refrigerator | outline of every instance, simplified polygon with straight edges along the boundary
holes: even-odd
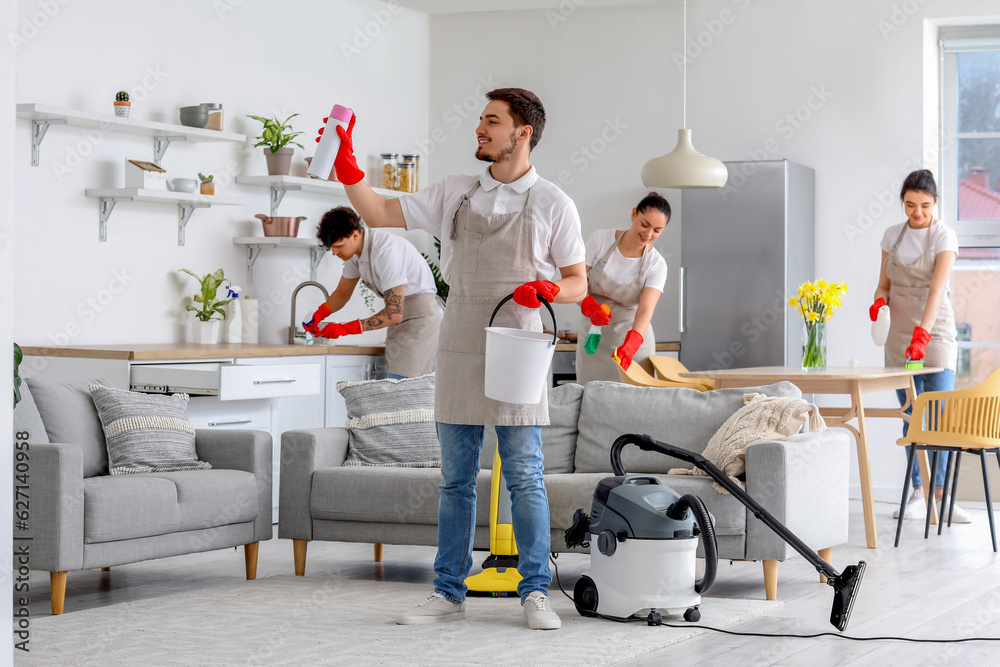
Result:
[[[786,304],[801,283],[814,280],[814,223],[815,196],[814,169],[785,160],[725,162],[729,175],[725,188],[682,191],[681,266],[679,273],[679,326],[681,334],[680,360],[689,370],[713,370],[759,366],[800,365],[802,316]]]

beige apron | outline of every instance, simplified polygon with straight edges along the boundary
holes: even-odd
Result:
[[[533,229],[532,214],[533,188],[529,189],[523,209],[518,212],[484,217],[471,210],[469,202],[479,186],[478,181],[471,191],[463,196],[453,219],[451,238],[454,242],[450,289],[440,333],[435,386],[435,420],[442,423],[516,426],[549,424],[546,391],[538,405],[524,405],[499,402],[485,397],[485,329],[497,304],[518,286],[537,279],[533,253]],[[500,308],[493,325],[541,332],[542,328],[539,309],[529,309],[510,301]]]
[[[608,325],[602,326],[602,335],[598,349],[594,354],[587,354],[584,348],[586,337],[592,325],[588,317],[582,316],[576,351],[576,367],[577,383],[582,384],[596,380],[619,381],[618,364],[612,359],[612,352],[624,342],[626,335],[633,325],[649,263],[646,257],[654,250],[650,247],[643,252],[636,275],[631,282],[620,284],[611,279],[605,271],[606,264],[625,236],[624,231],[605,254],[587,273],[588,293],[600,304],[608,304],[613,317]],[[653,369],[647,358],[656,351],[653,329],[649,324],[643,335],[643,342],[633,357],[633,362],[641,365],[652,375]]]
[[[387,372],[405,377],[415,377],[433,372],[434,363],[442,314],[435,293],[404,295],[402,321],[398,324],[389,326],[386,333],[385,350],[388,365]],[[374,271],[370,256],[372,242],[370,238],[365,243],[368,256],[368,265]],[[383,294],[375,287],[374,282],[363,281],[366,286],[383,299]]]
[[[909,225],[904,223],[902,231],[887,256],[885,264],[886,274],[891,284],[888,302],[890,309],[890,330],[884,348],[885,366],[890,367],[902,367],[905,363],[905,352],[911,343],[914,327],[920,326],[934,269],[934,259],[931,254],[929,229],[927,235],[927,246],[924,253],[908,266],[899,259],[897,249]],[[950,298],[947,288],[942,295],[936,319],[930,331],[931,339],[925,350],[924,365],[956,370],[957,361],[957,332]]]

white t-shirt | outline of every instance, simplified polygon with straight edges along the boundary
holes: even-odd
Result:
[[[617,247],[611,254],[604,269],[606,274],[615,282],[621,284],[630,283],[638,273],[642,257],[631,258],[623,256]],[[650,246],[646,253],[645,277],[640,277],[643,287],[649,287],[662,292],[667,279],[668,268],[664,258],[656,249]],[[615,229],[602,229],[593,233],[586,242],[586,266],[594,267],[616,242]]]
[[[513,183],[503,184],[493,178],[488,167],[482,176],[466,175],[453,175],[418,192],[399,198],[407,229],[422,229],[441,240],[441,269],[444,280],[450,282],[450,269],[454,252],[454,242],[449,238],[453,219],[463,195],[469,193],[478,179],[480,185],[469,202],[472,211],[482,216],[491,216],[520,211],[524,206],[529,188],[535,188],[532,209],[534,234],[533,239],[533,254],[538,280],[559,280],[556,269],[584,262],[585,248],[582,237],[580,218],[574,202],[554,184],[538,176],[533,166],[525,175]]]
[[[350,258],[344,264],[342,276],[350,279],[359,278],[382,294],[395,287],[404,286],[404,296],[425,293],[436,293],[436,285],[428,263],[410,242],[388,231],[365,227],[363,245],[361,253]]]
[[[932,259],[936,258],[937,254],[947,251],[958,252],[959,248],[957,236],[954,230],[938,220],[937,222],[924,229],[917,229],[907,228],[897,250],[898,257],[902,263],[908,266],[924,253],[929,243]],[[891,226],[885,231],[880,246],[883,251],[890,252],[898,237],[903,227],[909,224],[905,222]]]

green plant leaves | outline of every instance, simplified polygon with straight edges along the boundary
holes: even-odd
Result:
[[[269,148],[273,154],[290,143],[305,149],[301,144],[291,140],[303,132],[292,132],[289,121],[300,114],[291,114],[285,121],[278,121],[276,117],[272,119],[248,114],[249,117],[263,124],[262,134],[255,138],[259,141],[253,146],[258,147],[263,146]]]
[[[201,277],[186,268],[179,271],[189,274],[200,282],[200,293],[193,296],[194,303],[202,304],[200,309],[190,305],[185,306],[187,310],[195,313],[197,318],[202,321],[209,321],[218,313],[223,320],[227,317],[223,307],[233,299],[217,299],[218,289],[223,282],[229,282],[224,276],[224,272],[221,268],[214,272]]]

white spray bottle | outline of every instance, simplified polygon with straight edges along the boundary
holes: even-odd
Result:
[[[225,341],[228,343],[242,343],[242,333],[243,329],[241,307],[239,295],[242,290],[239,286],[229,285],[227,298],[233,299],[226,305],[227,315],[225,321]]]
[[[890,325],[890,309],[888,305],[884,305],[879,308],[877,319],[872,323],[871,336],[876,345],[881,346],[885,345],[889,331]]]
[[[307,171],[307,175],[313,178],[327,180],[332,170],[341,145],[341,141],[335,126],[340,125],[346,129],[353,115],[353,110],[339,105],[334,105],[326,122],[316,151]]]

